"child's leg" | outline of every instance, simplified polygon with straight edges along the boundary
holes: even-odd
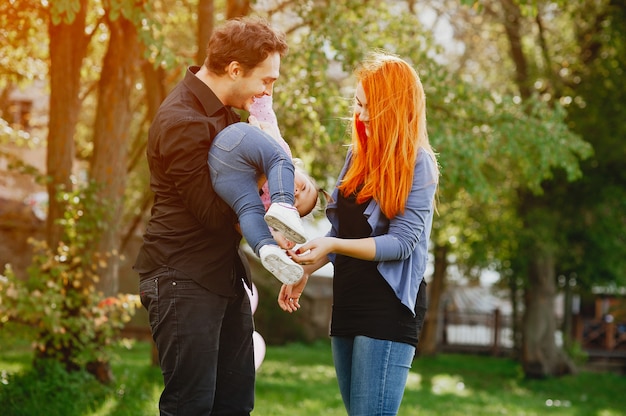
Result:
[[[244,237],[248,231],[244,228],[248,219],[241,218],[251,210],[254,202],[254,214],[258,214],[260,199],[256,190],[253,198],[249,189],[242,195],[239,188],[243,186],[242,181],[246,181],[245,186],[251,186],[246,182],[253,182],[251,178],[264,173],[268,181],[272,204],[265,217],[265,221],[292,241],[302,243],[306,241],[304,230],[298,213],[293,206],[294,200],[294,165],[286,153],[274,139],[256,127],[243,123],[236,123],[220,132],[214,141],[209,154],[209,164],[215,172],[211,172],[212,177],[219,178],[219,174],[231,176],[226,180],[228,189],[221,189],[217,191],[231,194],[228,198],[222,197],[237,212]],[[253,242],[248,242],[254,249]]]
[[[262,140],[257,146],[254,142],[256,136],[248,134],[250,127],[263,134],[258,128],[242,123],[237,123],[222,130],[216,137],[209,151],[208,162],[212,184],[217,194],[234,210],[238,217],[243,236],[254,251],[258,256],[260,247],[267,244],[276,244],[263,218],[265,210],[259,196],[257,178],[261,171],[258,165],[264,157],[253,157],[253,153],[265,153]]]
[[[276,140],[258,128],[245,123],[236,123],[228,127],[218,134],[213,143],[211,152],[215,148],[219,149],[222,154],[219,158],[221,163],[228,166],[231,171],[254,172],[255,177],[265,174],[270,190],[272,202],[287,203],[293,205],[295,200],[294,193],[294,174],[295,168],[291,159]]]
[[[260,129],[240,122],[225,129],[216,136],[209,152],[208,161],[212,183],[216,193],[230,205],[237,214],[243,235],[250,246],[261,259],[263,266],[284,284],[293,284],[303,276],[303,268],[289,258],[285,252],[277,246],[263,217],[265,210],[259,195],[257,179],[275,160],[278,153],[279,161],[281,154],[272,148],[272,144]],[[293,190],[293,176],[290,181]],[[285,180],[281,177],[279,181]],[[293,191],[291,193],[293,202]]]

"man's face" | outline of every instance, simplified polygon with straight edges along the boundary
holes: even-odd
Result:
[[[232,89],[230,104],[231,106],[248,111],[250,106],[253,102],[255,97],[260,97],[264,95],[271,95],[274,83],[279,76],[280,64],[280,55],[277,53],[272,53],[267,58],[254,68],[236,79]]]

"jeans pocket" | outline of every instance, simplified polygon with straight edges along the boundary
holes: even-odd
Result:
[[[228,126],[219,133],[212,145],[220,149],[225,152],[231,152],[241,144],[248,131],[255,127],[250,126],[246,123],[239,122]]]
[[[150,328],[153,328],[158,323],[159,317],[159,301],[158,303],[159,295],[159,287],[158,289],[159,280],[159,276],[151,276],[140,281],[139,287],[141,303],[148,312]]]

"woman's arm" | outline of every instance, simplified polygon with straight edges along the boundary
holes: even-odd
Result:
[[[302,265],[316,265],[325,260],[324,265],[328,260],[328,254],[333,253],[352,257],[365,260],[374,260],[376,253],[376,244],[374,238],[370,237],[357,239],[347,239],[332,237],[320,237],[310,241],[299,248],[295,252],[291,253],[294,261]]]
[[[373,260],[376,253],[376,246],[373,238],[349,239],[344,239],[332,237],[319,237],[305,244],[295,251],[288,252],[294,261],[302,265],[304,269],[304,277],[299,281],[292,285],[283,285],[278,296],[278,304],[284,311],[292,313],[296,311],[300,308],[299,299],[307,283],[309,275],[329,262],[328,256],[329,252],[366,260]]]
[[[418,161],[414,169],[412,188],[407,200],[404,212],[398,215],[389,221],[387,230],[382,230],[378,233],[375,232],[376,252],[375,261],[385,261],[404,260],[411,256],[419,242],[423,239],[428,238],[426,234],[427,228],[431,222],[434,208],[434,197],[437,188],[438,176],[435,161],[425,150],[421,149],[418,155]]]

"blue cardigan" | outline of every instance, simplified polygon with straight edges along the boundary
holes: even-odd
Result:
[[[398,215],[390,221],[381,211],[378,203],[372,199],[364,211],[367,220],[372,229],[370,236],[374,238],[376,249],[374,261],[378,262],[378,270],[394,291],[399,300],[414,314],[415,310],[415,303],[420,284],[423,279],[428,259],[428,244],[432,226],[434,206],[434,198],[438,181],[438,173],[435,159],[424,149],[420,147],[415,164],[413,182],[404,213]],[[351,161],[352,149],[350,149],[332,194],[332,198],[327,207],[326,214],[332,227],[326,236],[336,237],[338,228],[337,208],[338,186],[344,176]],[[336,255],[331,252],[328,259],[334,263]]]

